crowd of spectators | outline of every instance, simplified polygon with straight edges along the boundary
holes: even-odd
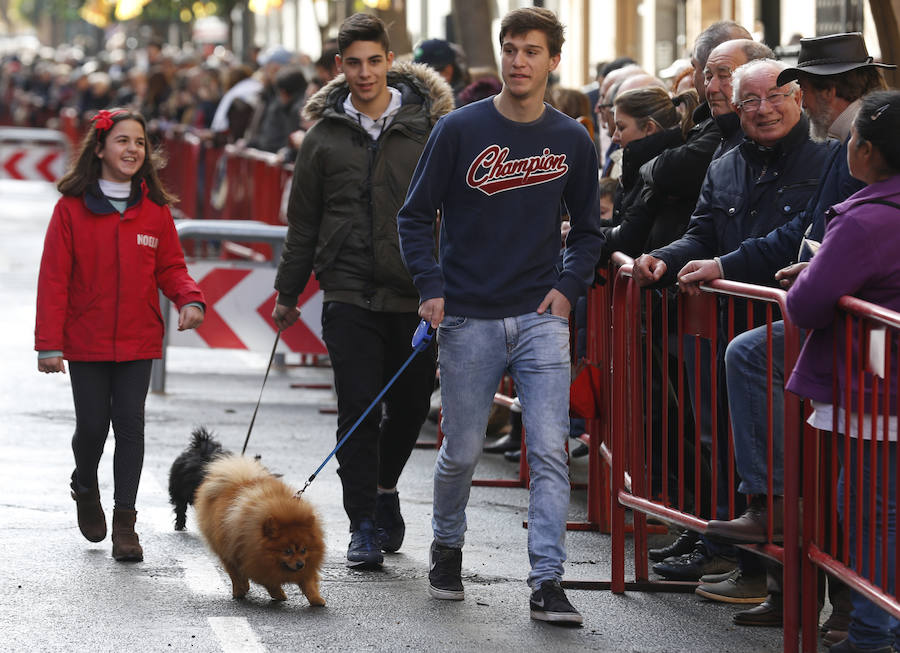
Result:
[[[881,90],[876,110],[858,128],[884,136],[889,119],[896,121],[897,98],[888,91],[859,34],[843,34],[802,40],[798,65],[790,68],[739,24],[727,20],[710,25],[695,39],[689,64],[673,65],[663,80],[625,56],[597,65],[595,82],[582,89],[550,87],[545,101],[586,127],[599,152],[606,244],[599,265],[603,267],[614,250],[635,257],[634,279],[657,292],[655,302],[673,302],[676,291],[696,293],[700,283],[720,278],[772,286],[790,286],[801,274],[826,231],[828,210],[862,189],[865,181],[848,168],[847,157],[852,125],[867,94]],[[52,126],[64,108],[85,120],[104,107],[124,106],[141,111],[153,127],[185,127],[216,144],[230,143],[280,154],[283,161],[292,163],[309,123],[302,118],[306,99],[337,76],[334,43],[327,43],[318,61],[278,46],[262,50],[249,65],[221,46],[204,56],[151,41],[144,49],[84,58],[72,49],[3,55],[0,61],[0,115],[0,120],[26,126]],[[783,621],[780,570],[731,545],[765,542],[780,533],[783,484],[783,433],[774,427],[775,470],[759,459],[769,427],[761,422],[769,392],[763,386],[767,338],[773,338],[777,362],[783,345],[783,326],[778,322],[769,336],[766,327],[748,328],[731,340],[723,333],[717,350],[697,348],[706,365],[718,365],[718,423],[708,423],[709,387],[690,388],[691,410],[702,412],[700,440],[706,452],[703,465],[726,469],[732,436],[739,483],[730,488],[725,473],[719,473],[718,505],[694,496],[696,513],[712,521],[705,535],[684,530],[674,542],[649,552],[655,571],[665,579],[699,581],[697,593],[708,599],[751,605],[733,618],[740,625],[777,626]],[[451,85],[457,107],[498,94],[503,84],[494,70],[469,68],[459,46],[434,37],[420,42],[406,58],[431,66]],[[829,594],[833,610],[823,630],[833,651],[876,650],[886,642],[852,622],[847,586],[831,581]],[[495,430],[504,436],[484,448],[517,461],[521,438],[521,414],[513,411],[511,425]],[[575,305],[575,352],[584,356],[585,304]],[[784,371],[776,363],[773,424],[780,425]],[[876,143],[886,154],[888,176],[896,186],[895,144]],[[861,615],[882,627],[871,605],[856,597],[853,604]],[[729,520],[727,498],[736,495],[741,516]],[[658,402],[654,407],[653,441],[662,437]],[[657,370],[672,365],[651,342]],[[572,419],[571,436],[582,437],[585,422]],[[719,460],[707,459],[713,439],[718,443]],[[660,378],[652,378],[654,398],[663,395]],[[774,535],[766,529],[768,512],[774,512]],[[755,326],[742,312],[734,323]],[[566,223],[562,221],[561,248],[565,247]],[[580,444],[572,455],[588,451]]]

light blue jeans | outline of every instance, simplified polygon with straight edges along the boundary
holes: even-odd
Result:
[[[767,329],[765,325],[737,335],[728,345],[725,354],[725,363],[736,469],[741,479],[738,491],[744,494],[768,495],[768,429],[767,410],[770,397],[767,382]],[[773,495],[783,495],[784,438],[783,434],[784,412],[784,324],[782,320],[772,323],[773,384],[772,388],[773,476]]]
[[[544,580],[561,580],[566,555],[565,538],[570,489],[565,447],[569,429],[568,403],[570,378],[569,328],[567,319],[547,314],[532,313],[503,319],[477,319],[446,315],[438,333],[444,440],[435,465],[432,525],[436,542],[449,547],[462,548],[466,529],[466,509],[474,470],[481,454],[493,396],[503,375],[508,371],[513,378],[522,407],[530,480],[528,519],[529,585],[536,589]]]

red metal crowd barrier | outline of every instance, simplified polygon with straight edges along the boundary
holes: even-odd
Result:
[[[807,426],[805,433],[804,495],[818,498],[806,503],[803,518],[803,595],[817,597],[818,568],[840,578],[854,590],[895,618],[900,619],[898,549],[895,540],[896,472],[900,462],[897,444],[897,390],[900,380],[900,314],[852,297],[845,297],[840,301],[834,326],[836,337],[833,368],[835,405],[831,407],[831,426],[818,430]],[[803,603],[803,651],[816,651],[816,608],[814,599]],[[837,529],[826,529],[826,524],[837,519],[838,514],[842,515],[843,530],[839,537]],[[843,467],[843,491],[835,491],[834,484]],[[841,375],[846,380],[842,385],[837,382]]]
[[[702,533],[717,507],[727,507],[727,520],[739,513],[730,423],[720,411],[728,409],[718,395],[721,352],[734,335],[760,323],[768,325],[768,337],[771,344],[771,325],[783,310],[785,294],[782,290],[723,281],[711,282],[697,298],[679,294],[673,299],[666,290],[640,290],[631,276],[632,260],[617,253],[612,295],[611,373],[612,527],[612,592],[623,592],[627,589],[661,591],[693,590],[694,583],[650,580],[647,558],[647,515]],[[784,541],[799,541],[799,475],[788,470],[800,470],[800,400],[786,392],[784,400]],[[768,543],[745,547],[784,564],[783,589],[786,597],[799,596],[800,549],[773,544],[771,522]],[[799,602],[786,600],[784,610],[784,650],[796,650],[799,627]],[[626,531],[626,509],[632,509],[635,580],[626,583],[624,538]],[[799,332],[788,321],[785,325],[785,370],[788,375],[798,354]],[[772,414],[772,349],[770,343],[768,373],[769,392],[768,483],[772,489],[772,419],[779,417]],[[708,473],[704,478],[703,451],[709,455]],[[693,375],[693,396],[687,392]],[[703,342],[709,343],[705,362]],[[728,441],[720,442],[726,428]],[[626,476],[630,475],[631,487],[626,486]],[[654,374],[658,380],[654,397]],[[720,497],[720,486],[728,494]]]
[[[172,209],[177,217],[196,219],[250,219],[278,225],[285,224],[286,220],[283,210],[284,200],[291,184],[292,166],[283,164],[275,154],[231,145],[219,147],[201,139],[189,130],[173,129],[161,135],[161,141],[168,163],[159,173],[166,186],[180,199]],[[227,258],[247,258],[255,260],[270,260],[272,256],[271,246],[257,243],[227,243],[222,243],[222,254]]]
[[[166,188],[176,196],[178,201],[171,207],[176,218],[197,219],[201,216],[198,200],[199,194],[198,176],[202,150],[201,141],[194,133],[179,130],[167,133],[163,140],[164,153],[167,160],[167,165],[158,172]]]

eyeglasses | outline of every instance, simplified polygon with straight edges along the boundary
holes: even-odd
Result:
[[[737,103],[736,106],[740,108],[746,113],[753,113],[759,110],[762,104],[763,100],[767,101],[772,107],[778,107],[783,104],[785,98],[793,94],[792,90],[784,93],[774,93],[769,95],[764,98],[750,98]]]

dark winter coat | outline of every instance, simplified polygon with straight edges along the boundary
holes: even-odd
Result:
[[[420,154],[437,119],[454,108],[452,90],[435,71],[423,64],[398,63],[388,72],[387,83],[401,92],[403,105],[376,142],[342,107],[350,91],[342,74],[309,98],[303,117],[319,121],[306,133],[295,166],[288,211],[289,227],[275,283],[279,303],[294,307],[313,270],[324,292],[324,301],[338,301],[377,311],[416,312],[420,297],[400,257],[396,216],[403,203]]]
[[[817,143],[810,140],[808,119],[802,117],[796,126],[772,148],[763,147],[746,138],[739,146],[712,162],[708,170],[697,205],[685,235],[669,245],[651,252],[653,256],[664,261],[667,269],[659,285],[672,285],[682,267],[691,260],[712,258],[736,250],[746,238],[763,236],[794,218],[804,209],[818,186],[823,167],[837,142]]]

